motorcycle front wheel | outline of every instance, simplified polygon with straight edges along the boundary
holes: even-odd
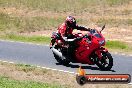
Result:
[[[113,65],[113,59],[110,53],[108,52],[102,52],[102,59],[100,60],[99,61],[98,57],[96,57],[95,62],[98,67],[102,70],[111,70],[111,69]]]

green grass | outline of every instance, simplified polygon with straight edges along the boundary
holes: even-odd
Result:
[[[20,81],[11,79],[7,77],[0,76],[0,88],[63,88],[61,86],[54,84],[50,84],[37,82],[31,81]]]
[[[112,51],[123,52],[128,53],[132,53],[132,45],[128,44],[124,42],[118,41],[108,41],[107,40],[106,45],[105,47]]]
[[[106,43],[106,47],[112,49],[128,49],[128,45],[126,43],[119,41],[107,41]]]
[[[51,39],[49,38],[51,37],[39,36],[25,36],[12,34],[8,34],[6,35],[0,36],[1,39],[9,40],[20,41],[25,42],[29,42],[36,43],[45,44],[49,43]]]

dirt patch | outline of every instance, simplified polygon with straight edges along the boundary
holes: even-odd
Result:
[[[123,29],[122,27],[122,29],[116,28],[109,28],[111,29],[106,29],[103,33],[107,40],[116,40],[125,42],[132,43],[132,30],[127,29]]]
[[[42,11],[38,10],[30,10],[26,8],[23,8],[19,9],[21,8],[18,9],[14,7],[9,7],[11,8],[6,7],[2,8],[4,7],[0,7],[0,13],[4,13],[10,15],[10,16],[21,17],[53,17],[51,18],[55,17],[59,17],[66,16],[66,14],[60,13],[54,13],[49,11],[49,12]],[[71,13],[66,13],[69,14]]]
[[[53,34],[51,33],[57,30],[45,30],[43,31],[38,31],[26,33],[20,33],[20,35],[29,36],[45,36],[49,37]]]
[[[3,8],[1,6],[0,11],[0,12],[5,14],[19,16],[23,16],[29,11],[26,9],[16,9],[15,7],[5,8],[7,7]]]

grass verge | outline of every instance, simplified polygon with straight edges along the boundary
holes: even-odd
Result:
[[[65,75],[64,77],[66,76],[66,73],[55,71],[49,69],[45,69],[40,67],[36,67],[36,65],[20,64],[19,63],[17,64],[0,61],[0,70],[2,70],[2,72],[0,74],[0,88],[70,88],[68,87],[73,88],[71,87],[70,87],[68,83],[65,84],[65,80],[69,79],[70,78],[62,79],[64,74]],[[73,78],[70,80],[73,80],[74,76],[73,74],[68,74],[67,72],[67,75],[71,76]]]
[[[126,42],[118,41],[107,41],[105,47],[112,52],[116,52],[115,51],[120,53],[124,53],[131,54],[132,52],[132,45],[127,44]]]
[[[120,54],[120,52],[123,53],[128,53],[128,54],[132,53],[132,45],[129,45],[128,43],[120,41],[107,41],[105,47],[109,49],[107,50],[119,52]]]
[[[119,41],[108,41],[107,40],[106,45],[107,48],[116,49],[128,49],[128,45],[126,43]]]
[[[19,64],[14,64],[6,62],[0,61],[0,70],[2,70],[4,71],[0,73],[0,88],[67,88],[68,86],[69,85],[62,84],[57,81],[56,80],[56,75],[61,74],[60,72],[56,71],[54,71],[42,68],[36,67],[36,65],[23,64],[17,63]]]
[[[37,43],[42,44],[49,44],[50,42],[50,37],[40,36],[28,36],[18,35],[12,34],[8,34],[6,35],[0,36],[1,39],[10,40],[16,41],[27,42]]]
[[[60,86],[53,84],[49,84],[37,82],[31,81],[20,81],[11,79],[7,77],[1,76],[0,77],[0,88],[62,88]]]
[[[109,48],[107,49],[113,52],[115,51],[119,53],[124,53],[131,54],[132,52],[132,45],[129,44],[125,42],[119,41],[107,41],[106,44],[106,46],[104,47]]]

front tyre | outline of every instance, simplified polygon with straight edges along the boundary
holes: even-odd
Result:
[[[95,61],[95,62],[98,67],[102,70],[111,70],[111,69],[113,65],[113,59],[110,53],[108,52],[102,52],[102,59],[100,60],[99,61],[98,56]]]

